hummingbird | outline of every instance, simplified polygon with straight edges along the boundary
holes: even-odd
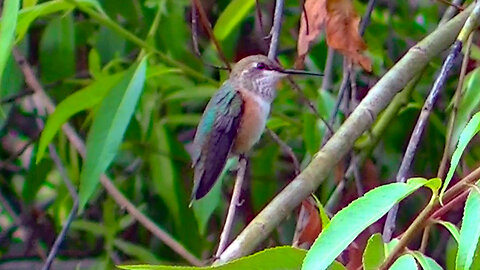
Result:
[[[224,167],[229,157],[246,155],[249,150],[258,142],[265,128],[271,105],[276,95],[276,86],[280,79],[290,74],[301,74],[321,76],[323,75],[299,70],[284,70],[280,65],[263,55],[253,55],[244,58],[235,64],[229,77],[209,101],[197,128],[193,143],[192,166],[194,170],[194,185],[191,198],[191,203],[205,196],[213,187]]]

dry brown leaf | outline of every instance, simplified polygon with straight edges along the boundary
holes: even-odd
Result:
[[[316,207],[315,202],[313,198],[309,197],[302,202],[301,210],[299,214],[299,219],[302,219],[297,221],[297,226],[293,242],[293,246],[300,248],[308,249],[313,243],[316,239],[320,233],[322,226],[320,217],[319,212]]]
[[[370,72],[371,70],[371,63],[368,57],[361,54],[362,51],[366,50],[367,46],[359,34],[358,29],[360,19],[353,7],[351,0],[328,0],[326,4],[327,15],[326,26],[327,44],[351,59],[354,64],[359,64],[364,69]]]
[[[302,12],[300,24],[299,34],[297,46],[297,51],[298,57],[295,64],[295,68],[303,68],[304,59],[309,50],[310,44],[314,42],[321,33],[324,27],[327,15],[326,4],[325,0],[305,0],[304,6],[304,10],[308,14]]]
[[[302,68],[305,57],[309,50],[310,45],[314,42],[325,27],[326,29],[327,44],[349,58],[355,64],[357,64],[367,71],[371,72],[371,61],[361,53],[368,48],[358,32],[358,28],[360,20],[353,7],[352,0],[306,0],[304,6],[304,12],[302,12],[297,48],[298,56],[295,65],[296,68]]]

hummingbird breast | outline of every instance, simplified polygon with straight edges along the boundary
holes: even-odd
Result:
[[[264,99],[260,96],[248,90],[239,90],[243,100],[243,113],[235,140],[232,149],[233,154],[246,154],[260,138],[265,128],[267,118],[270,111],[270,102]]]

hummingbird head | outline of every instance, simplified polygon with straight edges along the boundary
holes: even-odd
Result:
[[[230,80],[234,83],[238,83],[243,88],[253,92],[270,101],[272,101],[275,95],[276,85],[280,79],[290,74],[300,74],[322,76],[321,74],[308,72],[297,70],[288,70],[284,69],[276,62],[263,55],[253,55],[244,58],[235,64],[230,75]]]

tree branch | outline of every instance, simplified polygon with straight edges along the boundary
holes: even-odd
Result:
[[[436,30],[415,46],[411,48],[397,64],[379,80],[375,86],[371,88],[369,92],[352,114],[319,152],[315,156],[303,172],[299,175],[258,214],[244,230],[220,256],[219,261],[225,262],[248,254],[270,234],[285,217],[307,197],[316,190],[336,164],[348,153],[362,133],[370,127],[380,111],[384,109],[397,93],[420,71],[424,68],[431,59],[452,44],[470,12],[470,7],[442,27]]]
[[[239,161],[237,175],[228,211],[223,230],[221,234],[220,240],[216,255],[215,257],[219,257],[225,249],[227,245],[228,240],[233,223],[235,215],[236,209],[239,206],[240,202],[239,200],[245,176],[246,168],[247,164],[247,160],[244,156],[240,156]]]
[[[279,37],[281,29],[283,14],[284,0],[276,0],[273,25],[270,32],[271,37],[270,48],[269,46],[268,57],[269,59],[274,60],[276,57],[278,49],[278,45]]]

